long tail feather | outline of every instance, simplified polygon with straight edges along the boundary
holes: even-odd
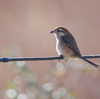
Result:
[[[82,57],[79,57],[82,59],[92,65],[97,68],[98,67],[100,66],[96,64]]]

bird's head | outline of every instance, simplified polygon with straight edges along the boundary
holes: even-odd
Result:
[[[62,37],[70,33],[66,28],[62,27],[56,27],[55,29],[50,32],[50,33],[54,33],[57,37]]]

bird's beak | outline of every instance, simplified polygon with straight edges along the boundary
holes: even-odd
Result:
[[[54,33],[54,31],[49,32],[52,33]]]

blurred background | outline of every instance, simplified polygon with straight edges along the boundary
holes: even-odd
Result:
[[[58,26],[62,26],[67,28],[74,36],[77,42],[82,55],[100,54],[100,10],[100,0],[0,0],[0,57],[41,57],[58,56],[58,55],[55,49],[56,42],[55,38],[52,34],[48,33],[53,29]],[[54,60],[52,61],[44,61],[18,62],[0,63],[0,98],[3,99],[100,99],[100,69],[96,69],[93,67],[82,63],[70,62],[67,64],[63,61]],[[92,59],[91,61],[96,62],[94,63],[100,64],[100,59]]]

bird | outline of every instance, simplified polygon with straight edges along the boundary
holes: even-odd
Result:
[[[77,59],[78,58],[83,60],[87,62],[91,65],[97,68],[98,67],[100,66],[90,61],[83,57],[82,56],[80,51],[75,40],[73,36],[66,28],[62,27],[55,27],[57,28],[53,28],[55,29],[53,30],[49,33],[53,33],[56,39],[56,51],[57,51],[59,56],[65,59],[65,61],[66,61],[71,58]]]

